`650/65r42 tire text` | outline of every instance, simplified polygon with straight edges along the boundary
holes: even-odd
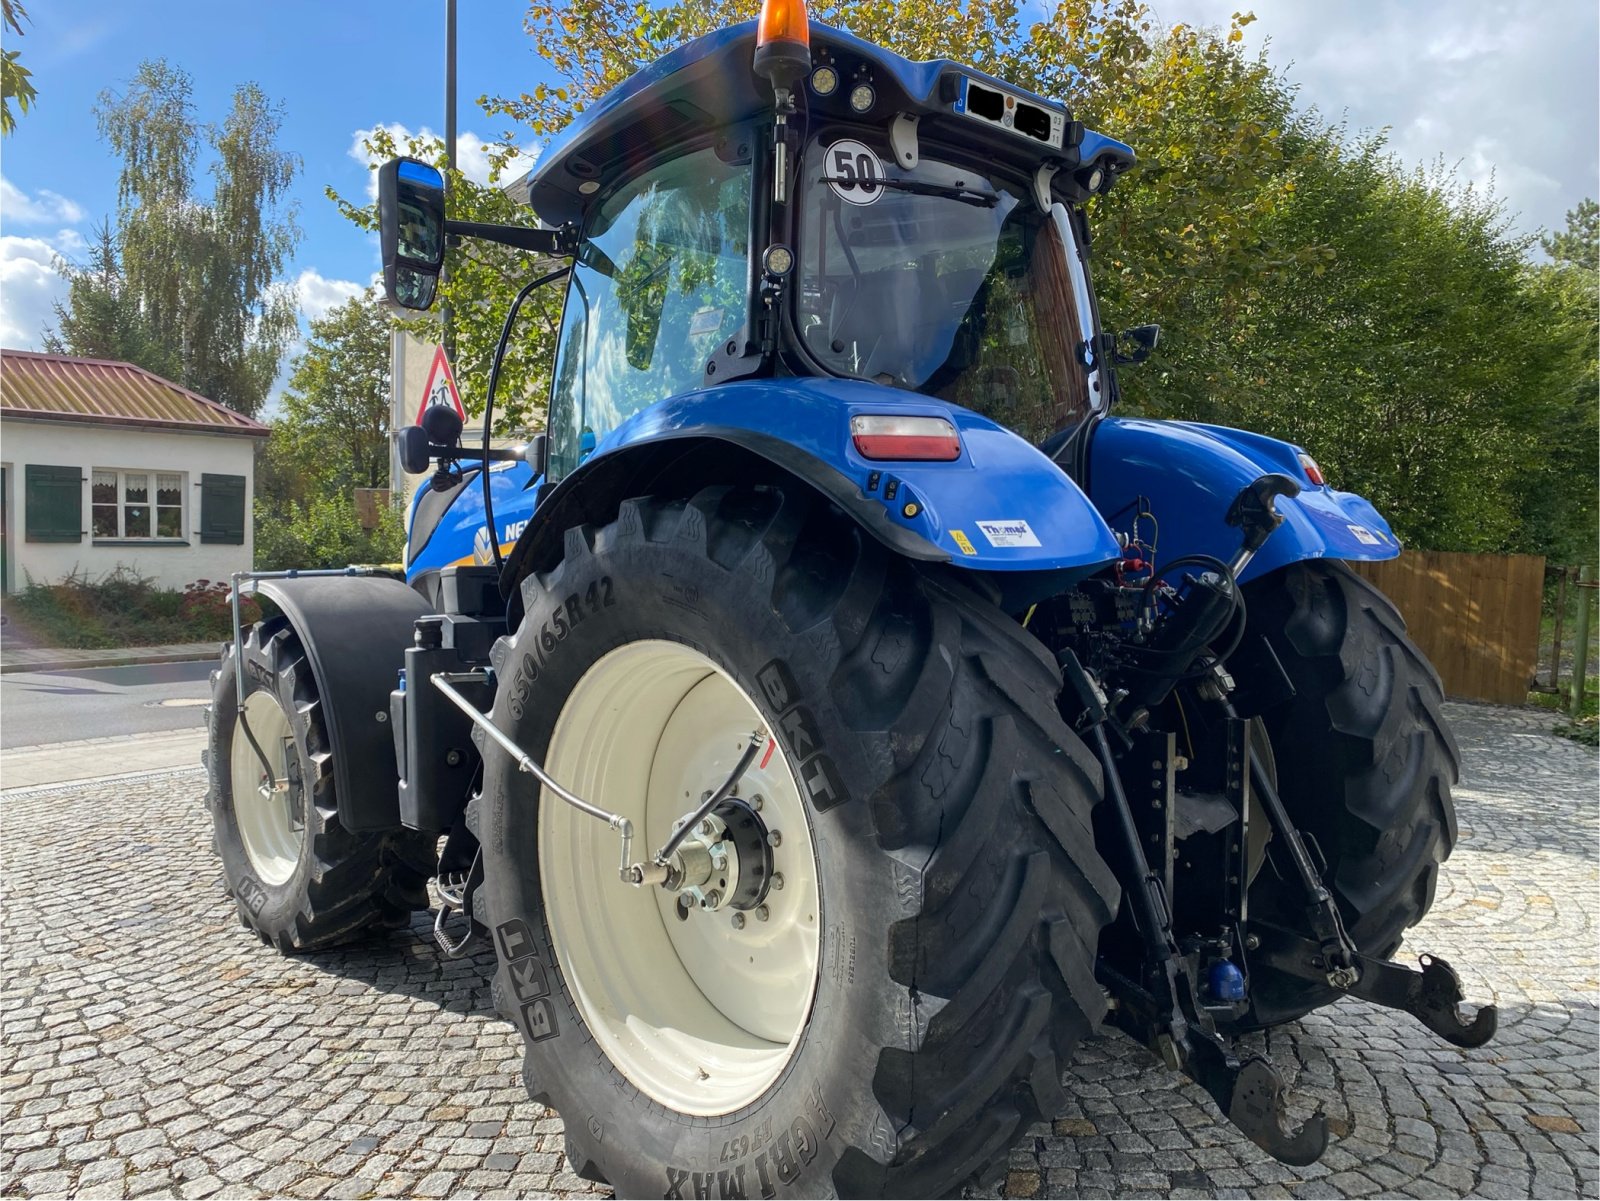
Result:
[[[487,751],[483,794],[470,811],[485,852],[487,917],[500,955],[498,991],[526,1038],[529,1091],[563,1116],[572,1168],[629,1196],[935,1196],[990,1176],[1032,1122],[1059,1112],[1061,1061],[1105,1012],[1093,971],[1096,940],[1116,904],[1116,884],[1094,849],[1091,812],[1102,787],[1096,763],[1056,715],[1057,669],[1040,648],[994,606],[952,581],[896,559],[808,493],[713,486],[686,500],[628,500],[610,525],[569,530],[560,564],[523,582],[524,621],[497,649],[496,723],[565,786],[633,820],[641,860],[727,775],[755,729],[776,735],[699,841],[717,867],[695,896],[621,884],[615,833],[546,795],[501,752]]]
[[[238,721],[233,647],[226,649],[220,670],[214,674],[207,758],[209,777],[207,805],[213,820],[213,845],[243,924],[284,952],[313,950],[346,942],[370,931],[405,926],[414,910],[428,908],[426,882],[436,868],[435,837],[406,830],[361,834],[347,832],[338,821],[332,755],[315,678],[298,637],[285,618],[277,616],[249,628],[244,645],[246,685],[245,714],[252,734],[269,759],[280,791],[264,791],[266,772]]]

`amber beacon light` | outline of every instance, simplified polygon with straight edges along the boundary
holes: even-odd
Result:
[[[757,74],[771,81],[775,87],[789,88],[811,70],[808,14],[804,0],[764,0],[759,16],[754,67]]]

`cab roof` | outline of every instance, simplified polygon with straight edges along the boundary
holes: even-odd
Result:
[[[771,88],[752,71],[757,22],[747,21],[697,38],[646,66],[583,111],[544,151],[536,168],[507,190],[530,205],[543,223],[553,226],[581,222],[585,205],[610,184],[662,150],[771,111]],[[813,121],[833,119],[886,127],[891,117],[901,113],[918,118],[922,136],[956,142],[982,140],[985,153],[1024,169],[1049,163],[1069,172],[1100,166],[1110,178],[1132,166],[1136,157],[1127,145],[1081,127],[1063,103],[1042,98],[946,58],[918,63],[838,29],[811,24],[812,65],[830,65],[841,80],[833,95],[821,98],[803,81],[796,100]],[[1035,135],[977,115],[984,103],[1007,116],[1029,110]],[[877,97],[866,114],[851,112],[845,97],[859,82],[870,83]]]

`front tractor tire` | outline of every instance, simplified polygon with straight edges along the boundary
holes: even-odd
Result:
[[[347,942],[370,932],[406,926],[413,911],[428,908],[426,884],[436,867],[435,838],[405,829],[359,835],[345,830],[338,820],[333,757],[314,675],[298,636],[285,618],[278,615],[248,629],[243,648],[246,723],[286,791],[263,791],[266,773],[239,720],[234,677],[239,667],[230,644],[214,677],[209,725],[207,806],[213,821],[213,846],[242,924],[285,953],[311,951]]]
[[[1433,903],[1439,868],[1458,836],[1450,789],[1459,777],[1459,751],[1441,710],[1443,694],[1438,675],[1406,633],[1404,621],[1388,598],[1340,562],[1312,561],[1290,566],[1246,587],[1250,630],[1266,636],[1295,689],[1295,698],[1263,714],[1275,758],[1278,788],[1297,828],[1312,835],[1327,861],[1325,876],[1348,930],[1361,952],[1388,959],[1398,948],[1404,931],[1421,920]],[[1258,1028],[1282,1024],[1339,998],[1339,991],[1268,969],[1256,969],[1252,981],[1252,1006],[1243,1024]],[[1250,915],[1290,929],[1302,927],[1305,901],[1295,882],[1267,869],[1258,875],[1249,895]]]
[[[1060,1112],[1062,1063],[1106,1011],[1093,971],[1097,938],[1116,907],[1117,885],[1095,850],[1091,811],[1102,793],[1098,765],[1056,714],[1057,668],[1033,641],[987,600],[890,554],[808,492],[712,486],[689,499],[629,499],[609,524],[568,530],[561,562],[523,581],[524,620],[496,649],[495,723],[567,788],[632,820],[641,860],[726,776],[755,729],[775,734],[771,757],[758,757],[705,839],[723,864],[696,897],[621,883],[615,833],[546,793],[491,743],[485,747],[484,790],[468,812],[485,854],[484,906],[500,960],[497,991],[525,1038],[528,1090],[563,1116],[571,1168],[628,1196],[940,1196],[993,1175],[1030,1124]]]

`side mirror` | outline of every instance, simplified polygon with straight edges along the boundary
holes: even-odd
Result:
[[[428,470],[430,463],[430,440],[426,432],[419,426],[408,426],[395,431],[394,437],[396,442],[400,464],[406,473],[412,475],[424,474]]]
[[[439,169],[411,158],[392,159],[379,169],[379,229],[386,298],[406,309],[427,310],[434,300],[445,251],[444,179]]]
[[[1116,336],[1117,347],[1113,352],[1113,360],[1118,365],[1137,365],[1149,359],[1159,341],[1160,325],[1148,324],[1125,329]],[[1124,342],[1132,344],[1125,352],[1121,347]]]

